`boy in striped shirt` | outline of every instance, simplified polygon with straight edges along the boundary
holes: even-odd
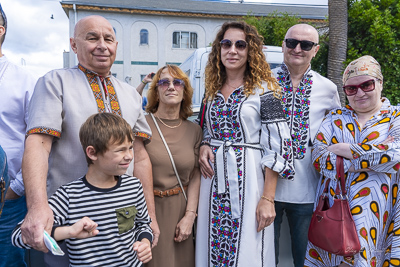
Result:
[[[49,204],[54,214],[54,225],[51,235],[57,241],[66,240],[70,262],[70,266],[141,266],[151,260],[151,244],[153,236],[150,226],[151,221],[149,217],[141,183],[137,178],[123,175],[128,168],[133,158],[133,135],[131,127],[124,119],[111,113],[100,113],[90,116],[80,129],[79,136],[88,164],[88,170],[86,175],[72,182],[60,187],[49,200]],[[12,235],[12,241],[15,246],[29,249],[30,247],[23,242],[20,226],[22,222],[16,227]]]

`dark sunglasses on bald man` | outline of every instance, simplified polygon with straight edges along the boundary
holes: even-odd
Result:
[[[239,40],[234,43],[236,48],[236,49],[241,51],[245,49],[247,46],[247,42],[243,40]],[[225,39],[220,42],[222,48],[225,49],[229,49],[231,48],[233,44],[231,40],[227,39]]]
[[[314,46],[318,45],[318,43],[315,43],[311,41],[305,41],[307,40],[300,41],[296,39],[289,38],[284,40],[286,44],[286,48],[287,47],[291,49],[295,49],[299,43],[302,50],[306,51],[310,51]]]

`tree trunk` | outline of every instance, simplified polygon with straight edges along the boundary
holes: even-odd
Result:
[[[336,84],[339,93],[341,104],[344,105],[346,100],[345,95],[342,88],[342,75],[344,67],[344,63],[346,59],[347,49],[348,18],[348,11],[347,0],[328,0],[329,14],[329,47],[328,56],[327,75],[329,79]]]

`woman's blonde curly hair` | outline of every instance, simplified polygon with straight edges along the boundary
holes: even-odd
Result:
[[[246,68],[244,75],[244,92],[246,96],[248,96],[255,93],[254,89],[257,87],[264,89],[261,84],[264,80],[267,84],[269,89],[273,92],[275,97],[279,98],[281,94],[281,89],[271,70],[263,52],[263,37],[259,35],[255,27],[248,24],[242,21],[237,21],[233,22],[227,22],[223,24],[212,45],[212,49],[208,59],[205,71],[205,87],[206,89],[205,100],[213,100],[217,93],[221,89],[227,78],[225,66],[221,63],[221,45],[220,43],[223,39],[226,31],[231,28],[242,30],[246,36],[246,41],[248,45],[248,54]]]
[[[180,109],[179,116],[181,119],[185,120],[193,114],[192,107],[192,103],[193,89],[191,86],[190,81],[188,77],[178,66],[172,65],[166,65],[158,70],[156,74],[155,74],[151,83],[147,94],[147,98],[148,102],[146,106],[146,112],[151,113],[156,113],[158,109],[159,105],[158,84],[161,74],[163,70],[168,69],[168,71],[172,77],[184,81],[184,87],[183,98]]]

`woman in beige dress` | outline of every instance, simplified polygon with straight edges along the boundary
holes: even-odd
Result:
[[[152,164],[156,214],[161,232],[157,246],[153,248],[153,258],[145,267],[161,266],[166,267],[194,267],[194,248],[192,230],[194,221],[196,217],[200,184],[200,173],[198,163],[198,151],[202,136],[201,130],[199,126],[187,120],[192,113],[191,107],[193,90],[190,85],[189,78],[176,66],[168,65],[158,70],[154,77],[147,94],[148,100],[146,111],[150,114],[145,117],[153,133],[151,142],[145,145]],[[170,150],[187,197],[187,202],[183,194],[169,156],[154,122],[154,117],[167,143]]]

